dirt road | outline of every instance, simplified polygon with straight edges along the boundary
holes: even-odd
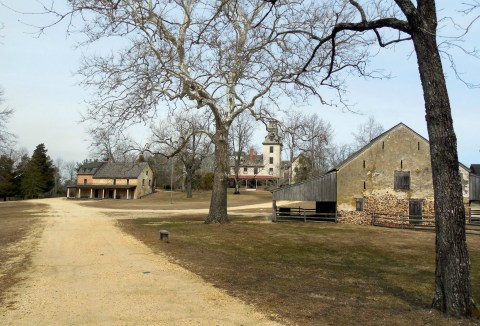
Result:
[[[11,308],[0,307],[0,325],[277,325],[258,313],[250,306],[235,299],[206,283],[195,275],[168,261],[166,257],[152,254],[151,250],[133,238],[123,233],[114,226],[114,220],[101,213],[99,209],[79,206],[76,202],[63,199],[42,200],[51,206],[51,213],[46,219],[47,224],[33,257],[32,267],[25,272],[26,280],[16,288],[10,299],[17,302]]]

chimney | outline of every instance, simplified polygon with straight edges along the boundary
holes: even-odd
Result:
[[[253,161],[254,159],[254,149],[251,148],[250,151],[249,155],[250,161]]]

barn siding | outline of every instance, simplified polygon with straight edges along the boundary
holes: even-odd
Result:
[[[335,202],[337,197],[336,184],[336,172],[334,171],[319,177],[295,184],[272,190],[273,200],[279,201],[283,200],[296,201],[306,201],[329,202]]]
[[[472,174],[470,174],[469,182],[470,184],[470,200],[473,201],[480,201],[480,176]]]

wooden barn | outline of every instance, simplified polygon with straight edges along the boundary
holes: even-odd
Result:
[[[379,136],[323,176],[311,179],[304,182],[279,188],[272,191],[273,197],[274,219],[296,215],[301,218],[308,219],[328,219],[346,223],[366,224],[371,222],[372,212],[379,212],[383,214],[413,216],[420,221],[425,217],[434,215],[432,171],[431,167],[429,141],[404,124],[400,123]],[[462,180],[464,201],[467,205],[471,199],[469,191],[471,180],[470,169],[459,163],[459,170]],[[309,209],[303,210],[299,208],[297,214],[277,202],[284,200],[307,202],[315,202],[313,209],[311,204]]]

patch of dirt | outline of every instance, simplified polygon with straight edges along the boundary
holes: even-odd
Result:
[[[42,219],[48,209],[48,205],[44,204],[29,202],[0,202],[0,306],[12,307],[12,302],[6,299],[16,284],[23,280],[22,274],[31,264],[31,258],[45,225]]]
[[[49,199],[40,201],[50,206],[47,222],[38,246],[31,259],[31,266],[22,274],[23,280],[14,286],[14,292],[10,292],[7,297],[11,305],[0,307],[0,325],[7,325],[253,325],[278,325],[259,313],[251,306],[206,283],[196,275],[171,262],[163,255],[155,255],[147,246],[116,228],[114,220],[102,213],[100,209],[80,206],[77,201],[62,199]]]

